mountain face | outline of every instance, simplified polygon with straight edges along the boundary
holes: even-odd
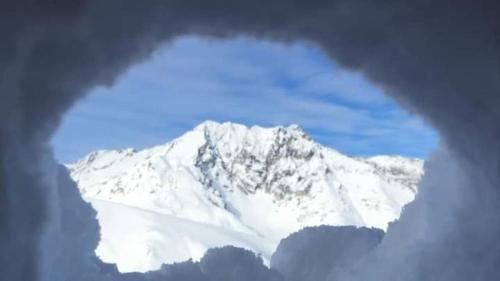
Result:
[[[255,126],[250,128],[237,124],[206,121],[170,143],[139,151],[131,149],[94,152],[68,167],[82,194],[97,210],[101,228],[101,242],[96,252],[104,261],[117,263],[120,271],[144,271],[156,269],[164,262],[173,262],[200,258],[207,248],[229,244],[249,249],[259,253],[267,261],[281,239],[305,226],[328,225],[344,225],[365,226],[386,229],[388,223],[398,218],[403,206],[414,198],[418,182],[423,173],[421,160],[387,156],[364,158],[352,158],[313,142],[299,126],[264,128]]]

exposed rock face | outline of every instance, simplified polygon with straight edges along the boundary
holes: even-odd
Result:
[[[297,125],[271,128],[251,127],[230,123],[221,124],[208,121],[167,144],[139,151],[131,149],[94,152],[76,163],[68,166],[84,197],[91,201],[109,201],[196,223],[213,226],[222,231],[229,231],[249,235],[259,241],[260,249],[246,242],[238,245],[263,253],[264,258],[273,251],[280,239],[306,226],[323,225],[348,225],[374,227],[385,229],[390,221],[397,219],[403,206],[415,197],[417,183],[422,175],[422,160],[399,157],[381,156],[366,158],[352,158],[314,142]],[[204,243],[203,247],[225,245],[222,240],[212,245]],[[107,230],[106,221],[101,220],[104,238]],[[97,209],[105,209],[100,202]]]

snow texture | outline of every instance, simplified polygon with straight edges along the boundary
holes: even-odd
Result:
[[[328,278],[338,276],[340,273],[350,269],[351,265],[371,252],[380,242],[384,236],[384,232],[378,229],[358,228],[351,226],[338,227],[330,226],[322,226],[320,227],[309,227],[291,235],[281,241],[271,260],[271,267],[278,270],[284,276],[286,281],[319,280],[327,280]]]
[[[199,260],[208,248],[232,245],[251,250],[262,255],[266,265],[281,239],[307,226],[332,225],[346,225],[374,227],[386,230],[388,223],[399,217],[402,207],[414,198],[418,181],[422,174],[422,160],[393,156],[381,156],[366,158],[352,158],[313,142],[297,124],[286,127],[264,128],[255,126],[250,128],[238,124],[207,121],[169,143],[140,151],[131,149],[93,152],[78,162],[68,166],[83,196],[97,210],[102,229],[97,255],[106,262],[116,263],[121,272],[138,271],[142,272],[159,269],[163,263],[181,262],[190,259]]]
[[[131,65],[146,58],[163,43],[180,35],[191,34],[220,38],[240,35],[280,42],[305,41],[317,44],[342,67],[357,71],[380,86],[407,108],[420,115],[439,132],[443,142],[442,147],[430,162],[416,199],[403,213],[399,221],[390,225],[381,244],[341,272],[328,278],[345,281],[426,280],[460,281],[500,279],[499,210],[500,117],[499,2],[494,0],[474,1],[429,0],[425,1],[383,1],[335,0],[287,1],[280,0],[230,1],[171,0],[161,1],[110,0],[40,1],[0,1],[0,96],[0,272],[3,280],[42,281],[141,280],[213,280],[219,278],[242,280],[255,275],[272,281],[274,274],[252,258],[228,260],[221,252],[222,269],[214,271],[194,262],[170,266],[176,277],[141,274],[121,275],[112,267],[96,261],[90,246],[94,242],[96,221],[89,206],[78,198],[75,185],[57,179],[61,174],[54,163],[49,142],[64,113],[91,89],[98,86],[108,86]],[[254,267],[242,276],[231,275],[232,270],[243,263]],[[82,223],[76,225],[70,221],[72,217]],[[62,188],[73,188],[69,195]],[[67,236],[58,243],[57,237]],[[70,209],[69,217],[63,212]]]

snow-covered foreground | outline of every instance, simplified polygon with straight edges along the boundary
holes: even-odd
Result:
[[[281,239],[304,227],[326,224],[364,226],[386,229],[388,223],[398,218],[403,206],[415,197],[416,185],[422,174],[422,160],[380,156],[368,158],[352,158],[315,143],[297,126],[269,128],[251,127],[230,123],[221,124],[208,121],[167,144],[139,151],[130,149],[115,151],[100,151],[92,153],[76,163],[68,166],[84,198],[96,208],[101,226],[101,241],[97,250],[98,256],[105,261],[116,263],[122,272],[155,270],[162,264],[200,258],[208,248],[226,245],[234,245],[260,253],[267,262]]]
[[[205,253],[208,248],[220,246],[231,245],[252,250],[261,254],[267,264],[276,246],[279,241],[272,241],[256,235],[234,231],[216,226],[180,218],[173,216],[150,211],[117,203],[95,199],[89,199],[90,203],[98,211],[98,219],[101,223],[101,229],[102,239],[96,251],[99,257],[105,262],[116,263],[120,271],[124,272],[133,271],[142,272],[160,268],[162,263],[172,263],[190,259],[199,260]]]

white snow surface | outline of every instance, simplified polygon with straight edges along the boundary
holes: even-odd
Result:
[[[256,126],[248,127],[233,123],[220,123],[206,121],[180,137],[163,145],[138,151],[131,149],[94,152],[68,167],[85,200],[89,201],[97,211],[101,229],[101,241],[96,251],[102,261],[116,263],[121,272],[156,270],[164,263],[182,262],[189,259],[198,260],[208,248],[230,245],[246,248],[262,255],[266,263],[282,238],[307,226],[328,225],[348,225],[374,227],[385,230],[389,222],[398,218],[404,205],[412,201],[416,193],[417,184],[423,173],[423,160],[405,158],[398,156],[350,157],[312,141],[299,126],[264,128]]]

